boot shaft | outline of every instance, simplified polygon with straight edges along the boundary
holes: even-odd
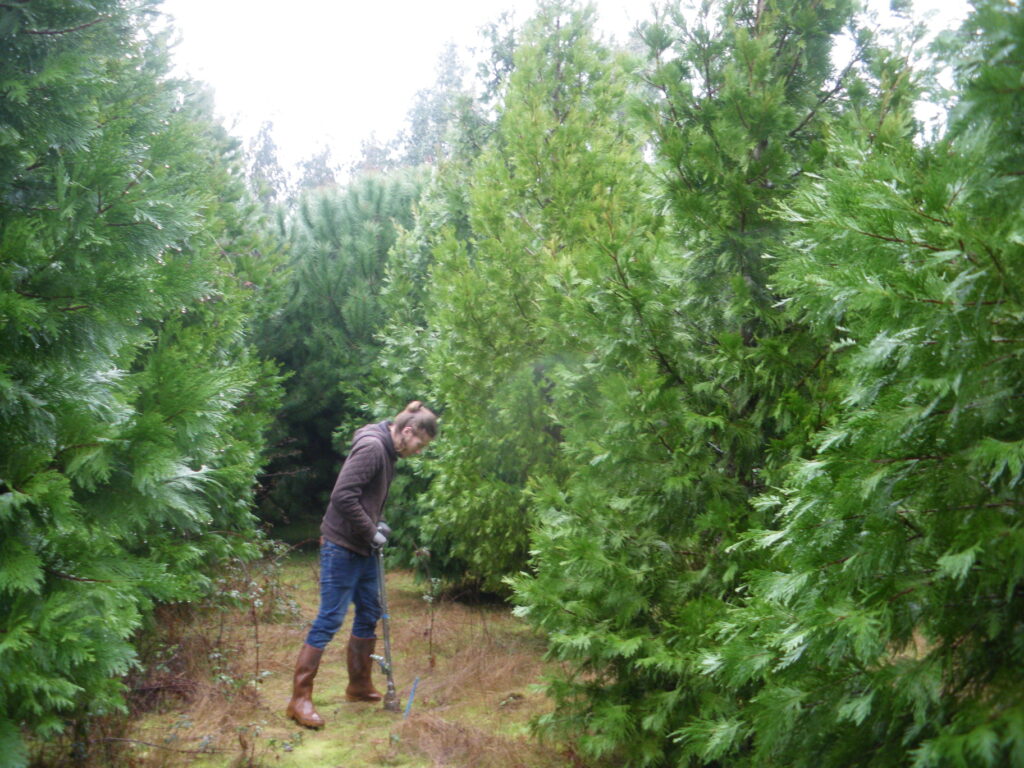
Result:
[[[311,691],[314,678],[317,674],[324,650],[304,643],[296,663],[293,684],[296,691]]]
[[[361,638],[354,636],[350,637],[347,649],[347,663],[349,678],[349,684],[346,690],[346,696],[349,700],[358,701],[378,701],[382,700],[382,694],[373,687],[372,678],[373,661],[371,657],[375,648],[376,638]]]
[[[292,698],[286,710],[286,715],[304,727],[319,728],[324,725],[324,720],[316,711],[312,701],[313,683],[317,673],[324,650],[304,644],[297,659],[294,673]]]

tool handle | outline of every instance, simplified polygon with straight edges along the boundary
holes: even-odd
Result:
[[[383,708],[390,711],[401,711],[394,681],[391,653],[390,636],[390,618],[387,603],[385,586],[382,548],[377,548],[375,552],[377,560],[379,600],[382,613],[382,629],[384,649],[384,655],[386,666],[382,663],[387,679],[387,689],[383,703]]]

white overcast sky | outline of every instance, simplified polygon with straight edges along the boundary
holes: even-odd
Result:
[[[288,169],[328,145],[335,162],[346,167],[358,157],[362,141],[373,135],[385,142],[402,128],[417,91],[434,85],[438,58],[449,41],[463,48],[483,46],[476,32],[506,9],[512,12],[518,26],[531,16],[537,4],[534,0],[253,0],[163,0],[162,10],[172,17],[181,40],[173,55],[179,70],[213,86],[218,113],[233,134],[248,141],[265,121],[272,121],[280,162]],[[651,17],[649,0],[596,0],[599,30],[623,40],[636,23]],[[920,13],[944,6],[950,24],[964,16],[965,0],[913,0]],[[935,23],[946,26],[946,18]]]

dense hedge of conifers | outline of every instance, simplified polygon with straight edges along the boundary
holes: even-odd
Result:
[[[428,546],[451,557],[450,572],[513,591],[517,610],[545,633],[561,672],[548,684],[558,708],[539,722],[542,731],[570,738],[582,755],[618,765],[827,766],[1024,766],[1024,592],[1022,357],[1022,16],[1013,3],[981,2],[962,32],[939,40],[939,60],[955,65],[955,86],[945,95],[923,60],[914,29],[872,34],[847,3],[722,2],[699,12],[666,11],[641,27],[642,47],[625,56],[595,41],[588,13],[551,2],[521,31],[490,137],[477,154],[453,157],[428,195],[431,226],[419,228],[419,252],[432,256],[419,333],[393,333],[385,353],[413,361],[445,415],[419,535]],[[914,118],[919,99],[951,107],[939,132]],[[837,36],[852,23],[846,59],[832,60]]]
[[[210,100],[193,85],[169,78],[166,41],[156,33],[144,6],[112,0],[73,3],[41,0],[0,6],[0,609],[0,764],[19,765],[25,758],[20,728],[46,737],[66,726],[123,707],[123,676],[135,662],[134,636],[144,625],[155,602],[193,600],[208,593],[208,576],[218,563],[255,552],[259,536],[249,507],[265,430],[279,393],[275,372],[251,353],[247,334],[273,267],[260,253],[256,224],[242,185],[239,146],[214,122]]]

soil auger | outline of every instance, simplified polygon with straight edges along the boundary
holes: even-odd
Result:
[[[387,679],[387,689],[383,701],[383,709],[394,712],[400,712],[401,708],[394,681],[390,640],[390,629],[389,614],[385,586],[385,575],[383,563],[383,554],[384,546],[375,548],[375,554],[377,561],[377,567],[379,598],[382,614],[383,649],[384,656],[374,654],[370,657],[378,662]]]

